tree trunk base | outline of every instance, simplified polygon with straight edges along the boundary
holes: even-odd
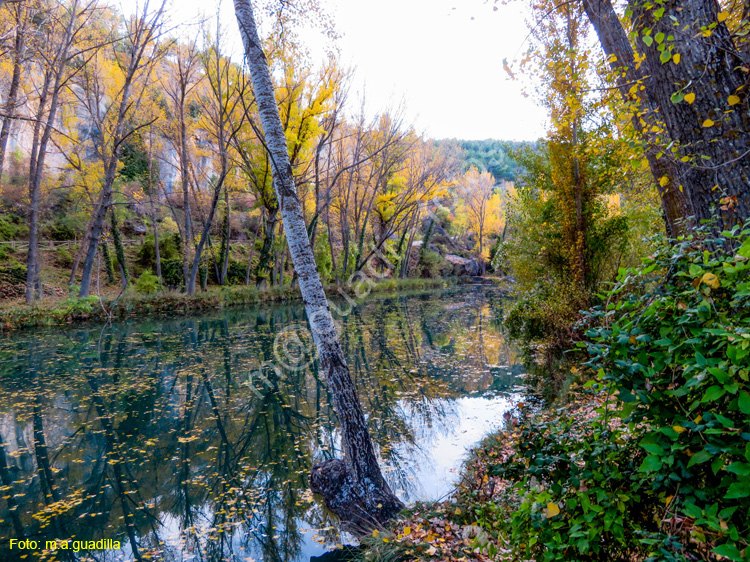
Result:
[[[314,466],[311,473],[310,482],[312,491],[322,496],[326,507],[340,518],[346,530],[357,536],[371,533],[373,529],[380,528],[393,518],[404,508],[404,504],[392,493],[387,484],[383,487],[370,486],[365,490],[356,485],[344,461],[339,459],[326,460]]]

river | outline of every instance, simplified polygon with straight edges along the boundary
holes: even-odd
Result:
[[[307,561],[350,539],[309,491],[308,474],[312,463],[339,455],[339,436],[326,385],[317,372],[301,305],[227,309],[211,315],[24,332],[0,339],[0,471],[4,479],[0,503],[0,560],[33,560],[298,561]],[[523,397],[521,360],[505,340],[498,317],[504,297],[492,286],[464,286],[435,292],[369,299],[355,307],[337,301],[341,340],[387,480],[402,501],[436,500],[449,493],[470,447],[502,423],[502,415]],[[37,540],[37,549],[10,551],[10,538]],[[67,541],[119,541],[120,550],[75,544]],[[58,539],[58,550],[43,551],[47,541]]]

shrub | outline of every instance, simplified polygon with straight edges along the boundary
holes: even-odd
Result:
[[[227,284],[243,284],[245,283],[247,268],[247,264],[237,260],[231,259],[230,258],[227,269],[227,278],[226,280]]]
[[[655,550],[661,549],[669,559],[681,559],[681,551],[690,546],[737,561],[750,559],[747,534],[750,523],[750,277],[750,220],[744,228],[722,233],[722,238],[709,238],[704,230],[671,246],[663,245],[639,270],[621,270],[618,284],[605,295],[609,305],[593,310],[590,318],[603,324],[590,330],[591,367],[597,368],[608,391],[617,393],[619,413],[625,422],[645,428],[638,448],[646,455],[638,470],[649,483],[651,496],[665,498],[670,513],[688,523],[680,528],[669,526],[648,540]]]
[[[597,377],[584,385],[594,390],[599,409],[570,406],[528,420],[509,436],[513,452],[492,466],[491,473],[509,484],[494,502],[509,514],[499,520],[519,559],[600,561],[642,559],[653,561],[718,560],[746,561],[750,559],[747,530],[750,522],[750,262],[750,223],[712,240],[702,232],[671,245],[664,244],[638,269],[623,269],[614,287],[601,296],[605,304],[586,313],[591,341],[584,345],[592,357],[588,364]]]
[[[449,276],[452,272],[452,265],[435,252],[429,251],[420,252],[420,258],[418,266],[416,269],[416,274],[423,278],[431,278]]]
[[[159,278],[149,270],[145,270],[136,280],[135,285],[136,292],[147,295],[153,294],[159,291]]]
[[[9,241],[27,239],[29,231],[25,221],[21,216],[11,213],[0,215],[0,241]]]
[[[73,240],[78,235],[83,233],[86,227],[83,220],[73,214],[64,214],[66,215],[55,216],[52,220],[47,222],[42,225],[41,232],[42,236],[48,240],[61,241]]]
[[[68,268],[72,266],[74,259],[68,248],[64,246],[58,246],[55,251],[55,262],[59,267]]]
[[[182,258],[171,258],[173,259],[162,260],[161,263],[162,281],[164,285],[170,288],[179,288],[184,286],[184,280],[182,266]]]
[[[164,273],[164,265],[166,261],[177,259],[181,262],[181,246],[179,233],[160,235],[159,242],[160,257],[162,265],[162,273]],[[136,263],[140,268],[156,270],[156,257],[154,237],[153,234],[146,236],[136,256]]]

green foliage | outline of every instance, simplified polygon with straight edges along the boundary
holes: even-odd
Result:
[[[64,241],[73,240],[84,232],[86,226],[83,220],[78,216],[74,214],[68,214],[67,209],[47,220],[41,227],[41,233],[44,238],[56,241]]]
[[[26,266],[21,264],[12,258],[9,264],[0,268],[0,281],[10,284],[26,283]]]
[[[159,282],[159,278],[149,270],[145,270],[136,280],[135,285],[135,289],[137,293],[147,295],[154,294],[160,290]]]
[[[638,270],[622,270],[617,285],[605,295],[608,305],[594,310],[590,319],[604,324],[590,330],[591,365],[601,373],[604,387],[617,394],[619,414],[630,426],[644,428],[636,450],[646,455],[639,469],[653,496],[674,496],[671,512],[693,521],[692,539],[701,546],[731,560],[750,560],[747,538],[750,521],[750,341],[750,221],[744,229],[736,228],[719,239],[706,239],[704,230],[671,246],[664,245]],[[679,549],[668,532],[651,538],[649,544],[670,554]]]
[[[328,234],[326,230],[322,230],[319,235],[316,243],[315,254],[315,259],[321,280],[324,284],[332,281],[333,265],[330,253]]]
[[[123,164],[119,171],[121,177],[130,182],[134,181],[140,183],[143,187],[148,186],[149,182],[149,161],[148,154],[139,142],[126,141],[122,146],[120,153],[120,162]],[[158,170],[152,170],[152,177],[158,177]]]
[[[449,276],[453,270],[450,263],[435,252],[430,251],[420,252],[420,260],[418,265],[415,269],[416,274],[423,278],[436,278]]]
[[[181,246],[179,233],[165,234],[159,237],[159,244],[160,256],[162,263],[162,269],[164,266],[164,262],[168,260],[179,259],[181,264]],[[139,268],[156,270],[156,265],[155,244],[153,235],[147,235],[136,256],[136,262]]]
[[[511,435],[513,453],[494,465],[491,473],[510,484],[495,502],[509,513],[499,521],[514,549],[514,559],[601,561],[643,559],[651,561],[719,560],[748,561],[750,552],[747,540],[750,523],[750,266],[750,222],[714,241],[699,233],[670,245],[664,244],[638,269],[622,269],[617,284],[600,297],[608,305],[594,308],[586,315],[591,327],[588,332],[589,366],[597,377],[586,384],[597,407],[566,406],[539,417],[529,415]]]
[[[161,261],[162,281],[165,286],[172,288],[181,288],[184,284],[184,280],[182,266],[182,258],[171,258]]]
[[[577,287],[571,284],[541,282],[519,295],[505,315],[504,323],[510,337],[527,345],[532,344],[546,346],[550,351],[561,350],[571,341],[575,323],[579,317],[579,311],[586,298]]]
[[[457,144],[462,150],[462,158],[464,171],[473,166],[480,171],[488,171],[498,180],[507,180],[512,181],[516,179],[522,169],[511,155],[512,151],[523,146],[533,146],[533,143],[521,143],[487,139],[488,140],[475,141],[457,140]]]
[[[64,318],[71,318],[86,317],[95,311],[95,307],[99,304],[99,299],[96,295],[92,295],[84,298],[71,297],[62,302],[58,307],[52,310],[52,314],[60,316]]]
[[[231,285],[245,285],[247,264],[238,260],[230,259],[228,264],[227,273],[226,284]]]
[[[124,251],[117,219],[116,209],[112,207],[110,216],[111,218],[111,231],[115,248],[116,257],[119,264],[121,273],[123,277],[123,285],[126,287],[130,277]]]
[[[27,224],[23,217],[12,213],[5,214],[0,215],[0,241],[10,241],[26,239],[29,233]]]
[[[73,257],[69,249],[65,246],[58,246],[55,251],[55,263],[59,266],[65,268],[70,268],[73,263]]]

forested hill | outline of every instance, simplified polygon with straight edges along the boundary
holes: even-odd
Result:
[[[476,140],[469,140],[452,139],[440,141],[442,143],[456,143],[461,150],[464,171],[473,166],[482,171],[489,171],[498,180],[506,180],[511,181],[515,180],[521,168],[512,158],[512,152],[525,145],[534,144],[528,142],[506,141],[494,139]]]

